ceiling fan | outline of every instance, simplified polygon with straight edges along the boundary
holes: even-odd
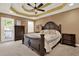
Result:
[[[37,3],[33,3],[36,5],[34,6],[29,3],[26,4],[34,9],[32,10],[35,10],[40,11],[44,12],[45,10],[39,8],[44,5],[42,4],[44,3],[40,3],[37,7]],[[36,14],[38,13],[35,11],[35,15]]]

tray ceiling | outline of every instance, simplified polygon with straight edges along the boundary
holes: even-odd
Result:
[[[6,13],[19,16],[23,17],[34,20],[44,17],[45,17],[59,13],[67,11],[72,9],[79,8],[79,4],[73,4],[75,5],[71,4],[69,7],[69,4],[65,3],[44,3],[42,4],[44,5],[39,8],[45,10],[45,12],[37,11],[36,9],[37,13],[36,15],[35,12],[33,8],[27,5],[27,3],[11,3],[13,4],[9,3],[5,4],[6,3],[0,3],[0,12]],[[34,3],[29,3],[33,6],[34,6]],[[37,7],[39,4],[41,3],[37,3]]]

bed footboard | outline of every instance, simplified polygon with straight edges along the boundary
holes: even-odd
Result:
[[[31,49],[36,51],[39,55],[44,56],[46,52],[45,48],[43,47],[45,46],[44,43],[44,34],[39,35],[42,37],[38,38],[32,38],[27,36],[23,37],[26,38],[22,40],[22,44],[23,44],[31,48]]]

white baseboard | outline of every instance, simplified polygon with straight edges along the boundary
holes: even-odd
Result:
[[[79,47],[79,44],[77,44],[75,45]]]

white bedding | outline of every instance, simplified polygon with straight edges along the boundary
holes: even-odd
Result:
[[[43,35],[44,33],[45,34],[44,38],[45,36],[45,46],[46,52],[50,52],[52,47],[56,44],[58,43],[58,42],[61,38],[61,33],[60,35],[59,31],[53,30],[47,31],[49,30],[47,30],[43,31]],[[29,34],[25,34],[25,36],[28,36],[34,38],[40,38],[40,34],[42,34],[42,33],[31,33]]]

